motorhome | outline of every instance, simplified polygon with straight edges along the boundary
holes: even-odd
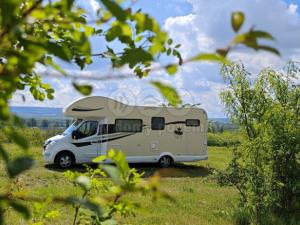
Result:
[[[63,110],[65,116],[74,118],[75,122],[61,134],[48,139],[45,143],[43,155],[44,159],[47,163],[54,163],[63,168],[68,168],[74,164],[89,163],[95,158],[100,155],[105,155],[109,149],[121,150],[125,153],[129,163],[158,163],[162,167],[168,167],[175,162],[188,162],[208,159],[207,148],[207,132],[208,122],[207,113],[202,109],[195,107],[187,108],[140,106],[132,106],[109,98],[97,96],[83,97],[72,103]]]

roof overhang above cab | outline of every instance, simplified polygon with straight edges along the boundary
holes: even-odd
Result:
[[[116,112],[125,108],[129,106],[118,101],[108,98],[100,96],[90,96],[88,97],[84,97],[77,100],[73,102],[69,105],[63,110],[64,115],[68,117],[84,118],[97,117],[105,117],[106,114],[110,112]]]

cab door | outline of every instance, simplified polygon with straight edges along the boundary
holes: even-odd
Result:
[[[76,152],[78,157],[75,159],[79,162],[77,163],[86,162],[91,162],[94,157],[95,159],[98,155],[98,152],[101,147],[101,144],[100,139],[98,133],[98,127],[99,121],[95,120],[89,120],[82,122],[82,123],[79,127],[76,132],[76,139],[73,139],[72,144],[76,146]]]

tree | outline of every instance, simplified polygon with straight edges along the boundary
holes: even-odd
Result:
[[[29,127],[36,127],[37,126],[37,122],[35,118],[31,118],[28,123]]]
[[[300,191],[300,164],[299,160],[300,146],[300,90],[299,79],[296,75],[300,70],[299,64],[293,63],[288,63],[283,72],[276,71],[271,69],[262,70],[253,83],[250,80],[251,74],[246,71],[243,65],[235,63],[223,67],[224,78],[229,84],[228,89],[221,93],[221,97],[226,107],[228,115],[236,122],[241,125],[242,129],[247,133],[248,140],[239,147],[237,149],[230,165],[222,175],[220,181],[223,183],[229,183],[237,187],[241,195],[241,205],[245,211],[250,213],[249,218],[253,222],[260,224],[273,224],[271,218],[283,218],[284,224],[294,224],[299,219]]]
[[[43,119],[41,123],[41,127],[44,129],[47,129],[49,127],[49,123],[47,119]]]
[[[70,125],[70,120],[67,119],[65,122],[66,122],[65,125],[66,123],[65,127],[68,128]]]

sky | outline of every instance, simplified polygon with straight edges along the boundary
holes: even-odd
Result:
[[[265,52],[256,52],[249,49],[239,48],[229,55],[230,60],[242,61],[248,70],[255,75],[262,69],[268,67],[281,69],[288,60],[300,61],[300,0],[208,0],[136,0],[133,6],[136,9],[141,9],[155,18],[174,41],[181,44],[180,51],[184,59],[202,52],[211,52],[220,47],[224,47],[230,41],[234,34],[230,24],[230,13],[239,10],[245,12],[246,20],[241,30],[244,31],[253,25],[257,29],[266,30],[276,38],[275,42],[269,43],[281,52],[281,57]],[[149,80],[158,80],[170,84],[178,90],[184,102],[192,104],[201,103],[201,107],[207,111],[209,117],[226,117],[225,109],[219,98],[219,93],[226,88],[217,64],[211,63],[193,63],[181,66],[176,75],[172,77],[168,76],[164,71],[158,71],[151,73],[147,79],[139,79],[133,78],[121,80],[95,81],[77,81],[92,84],[94,88],[93,95],[109,97],[133,105],[158,105],[166,102],[158,92],[149,85]],[[36,71],[49,74],[50,76],[43,77],[43,81],[52,85],[56,91],[54,95],[54,100],[41,102],[35,101],[28,91],[18,92],[13,96],[10,104],[16,106],[32,106],[65,107],[73,101],[82,96],[71,86],[72,80],[59,78],[51,75],[51,71],[37,66]],[[67,72],[73,75],[79,74],[88,76],[92,75],[103,76],[111,73],[111,67],[109,61],[95,58],[93,64],[88,66],[82,72],[77,66],[63,62],[58,62]],[[93,17],[95,12],[100,6],[97,0],[78,0],[77,4],[86,9],[90,17]],[[106,43],[103,39],[91,38],[93,52],[102,52],[105,48]],[[114,73],[128,72],[128,68],[124,68],[120,71],[114,71]],[[24,93],[26,101],[21,98]]]

